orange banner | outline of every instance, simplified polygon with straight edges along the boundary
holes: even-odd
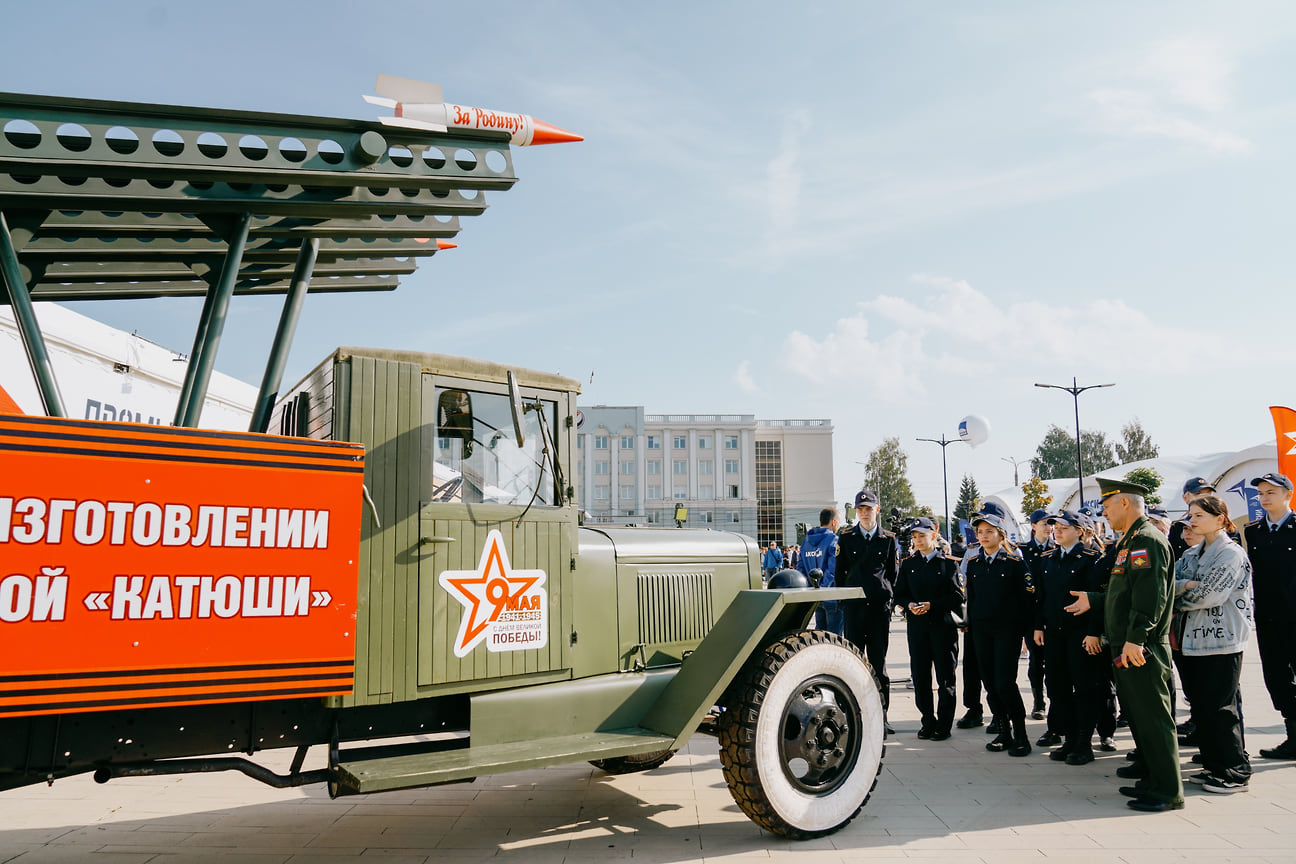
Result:
[[[351,444],[143,425],[0,415],[0,687],[0,717],[138,707],[330,695],[350,692],[353,683],[356,588],[363,477],[363,447]]]
[[[1296,411],[1287,407],[1271,406],[1270,411],[1274,423],[1277,441],[1277,452],[1278,472],[1296,481]],[[1292,497],[1292,501],[1296,503],[1296,492]]]

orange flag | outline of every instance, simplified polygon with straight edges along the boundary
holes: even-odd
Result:
[[[1279,472],[1290,478],[1296,478],[1296,410],[1285,407],[1271,406],[1270,410],[1274,423],[1277,440],[1277,459]],[[1296,502],[1296,493],[1292,497]]]
[[[25,413],[1,386],[0,388],[0,414],[18,414],[20,415]]]

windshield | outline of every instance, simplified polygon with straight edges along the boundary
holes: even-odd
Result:
[[[542,459],[543,443],[538,411],[526,410],[523,415],[525,444],[519,449],[516,442],[509,399],[506,395],[487,393],[459,388],[439,388],[435,391],[436,423],[431,501],[448,502],[518,504],[554,504],[554,480],[549,465]],[[557,402],[541,400],[540,404],[552,430],[557,416]]]

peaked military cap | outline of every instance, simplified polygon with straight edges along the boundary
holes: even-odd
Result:
[[[1073,510],[1065,509],[1056,514],[1047,518],[1050,524],[1062,524],[1077,527],[1083,527],[1085,517]]]
[[[1117,479],[1098,477],[1096,479],[1100,487],[1100,498],[1104,501],[1115,494],[1131,494],[1141,496],[1147,496],[1152,490],[1141,484],[1124,479]]]
[[[1274,472],[1270,472],[1251,481],[1253,486],[1257,486],[1261,482],[1265,482],[1284,489],[1288,491],[1293,491],[1293,485],[1291,480],[1285,475]]]

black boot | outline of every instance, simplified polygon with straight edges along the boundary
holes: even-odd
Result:
[[[1260,749],[1259,754],[1262,758],[1280,760],[1296,760],[1296,721],[1285,721],[1288,737],[1276,747]]]
[[[992,715],[991,721],[986,727],[986,734],[998,734],[1000,731],[1000,717],[996,715]]]
[[[1014,718],[1012,722],[1012,735],[1009,756],[1022,757],[1029,755],[1032,749],[1025,727],[1025,717]]]
[[[999,731],[995,738],[986,745],[987,750],[993,752],[1001,752],[1007,749],[1012,743],[1012,736],[1010,726],[1008,720],[1003,717],[996,717],[994,723]]]
[[[1045,719],[1045,710],[1044,691],[1042,687],[1032,687],[1033,697],[1033,706],[1031,714],[1031,718],[1035,720],[1040,720]]]

